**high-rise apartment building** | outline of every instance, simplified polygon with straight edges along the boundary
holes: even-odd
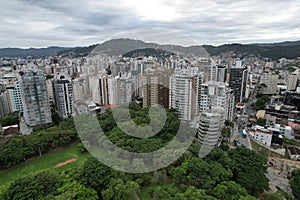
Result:
[[[258,92],[262,94],[276,94],[278,89],[277,86],[277,84],[279,80],[279,76],[276,74],[272,72],[263,72],[260,77],[260,80],[258,88]]]
[[[73,87],[71,81],[68,77],[68,76],[62,73],[57,73],[53,81],[53,90],[55,102],[56,107],[60,117],[65,118],[71,117],[74,113],[74,104],[73,91]]]
[[[47,79],[46,82],[47,91],[49,100],[51,102],[55,101],[54,93],[53,88],[53,79]]]
[[[120,103],[122,104],[131,102],[134,98],[133,83],[133,79],[129,78],[122,78],[121,76],[120,81]]]
[[[102,101],[100,94],[100,82],[102,81],[100,77],[92,76],[90,76],[89,79],[89,95],[93,101],[94,102],[100,105],[101,104],[103,104]]]
[[[11,113],[10,110],[9,99],[9,95],[5,87],[5,85],[1,85],[0,83],[0,117],[2,117],[6,116]]]
[[[120,81],[118,76],[114,77],[110,76],[112,75],[101,74],[98,76],[93,76],[89,77],[89,83],[90,95],[95,103],[97,103],[104,106],[109,105],[120,105]]]
[[[156,105],[160,105],[166,108],[169,107],[169,79],[172,72],[169,70],[159,67],[155,67],[150,72],[150,70],[143,74],[142,79],[142,89],[143,107],[153,106]]]
[[[200,89],[200,106],[199,111],[202,112],[208,109],[209,108],[222,108],[224,109],[224,113],[223,113],[226,120],[228,120],[232,121],[234,104],[234,100],[233,95],[230,88],[229,89],[228,85],[222,82],[209,81],[209,82],[201,84]]]
[[[43,71],[33,70],[29,70],[25,72],[20,72],[19,80],[21,84],[22,92],[23,96],[22,97],[23,106],[25,123],[31,127],[39,126],[49,126],[52,122],[51,114],[50,105],[48,98],[46,84],[44,75]]]
[[[115,76],[117,77],[108,77],[107,80],[108,88],[107,86],[108,100],[108,105],[116,106],[120,105],[120,96],[121,98],[120,91],[120,83],[119,76]]]
[[[287,87],[287,90],[290,91],[295,91],[296,89],[298,78],[298,74],[294,73],[296,74],[288,74],[287,81],[287,85],[286,83]]]
[[[11,112],[17,112],[15,111],[23,112],[22,96],[22,92],[20,83],[17,79],[16,75],[12,73],[8,73],[10,74],[5,74],[2,78],[2,84],[3,82],[6,86],[6,89],[9,94],[9,100],[10,108]]]
[[[211,72],[211,76],[210,80],[213,81],[226,83],[227,82],[228,68],[226,65],[212,65]]]
[[[198,140],[201,145],[216,146],[218,145],[220,139],[222,128],[223,130],[225,119],[224,121],[224,116],[223,114],[224,110],[222,109],[209,108],[201,113],[200,118],[198,132]]]
[[[77,78],[72,81],[73,87],[73,91],[74,101],[80,101],[86,98],[87,85],[86,80],[87,79],[85,79],[81,77],[80,77],[78,78]]]
[[[235,97],[232,89],[230,88],[229,87],[228,96],[228,111],[226,120],[233,121],[234,114],[235,104]]]
[[[189,121],[193,120],[195,116],[199,114],[199,87],[203,80],[203,74],[198,72],[198,68],[176,68],[174,74],[170,78],[170,93],[169,108],[175,108],[178,113],[180,119]]]
[[[246,88],[247,84],[248,70],[245,66],[242,65],[241,61],[236,61],[236,65],[229,68],[229,85],[231,89],[232,89],[235,96],[235,102],[241,102],[245,100]]]

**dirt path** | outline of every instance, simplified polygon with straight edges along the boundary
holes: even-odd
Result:
[[[52,168],[57,168],[68,164],[73,162],[77,161],[77,158],[73,158],[64,162],[59,163]]]

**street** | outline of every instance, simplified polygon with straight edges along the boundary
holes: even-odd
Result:
[[[236,146],[244,146],[250,149],[252,149],[251,142],[249,137],[248,130],[249,117],[255,115],[255,110],[250,106],[256,101],[251,99],[250,100],[249,102],[245,104],[245,107],[243,112],[237,115],[237,119],[236,120],[234,123],[234,127],[231,134],[230,141],[231,144],[236,144]],[[244,129],[246,132],[246,137],[242,135],[243,131]]]

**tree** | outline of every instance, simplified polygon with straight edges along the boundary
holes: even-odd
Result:
[[[178,190],[174,185],[170,184],[163,184],[165,185],[161,185],[153,186],[149,188],[150,192],[150,195],[152,199],[159,200],[174,200],[175,195],[177,194]]]
[[[265,106],[265,102],[261,99],[258,99],[255,103],[254,105],[257,111],[258,110],[263,110]]]
[[[180,183],[184,183],[188,185],[192,185],[198,188],[200,188],[208,190],[212,189],[214,186],[223,181],[229,180],[230,177],[231,179],[232,174],[230,170],[225,170],[223,166],[219,163],[215,162],[208,163],[203,160],[199,158],[192,158],[192,159],[184,161],[182,165],[175,168],[171,171],[171,173],[175,180]]]
[[[119,178],[115,178],[117,179],[111,179],[107,189],[103,190],[101,193],[104,200],[124,200],[122,199],[130,200],[134,200],[137,194],[139,187],[139,186],[136,182],[129,180],[125,181]]]
[[[41,131],[35,132],[29,135],[23,136],[16,136],[7,141],[6,143],[0,144],[0,167],[4,168],[8,168],[12,166],[20,163],[27,159],[37,155],[41,156],[43,154],[47,152],[51,149],[54,149],[58,147],[65,147],[72,143],[72,142],[77,140],[77,134],[75,130],[64,130],[59,128],[55,126]]]
[[[175,200],[214,200],[216,199],[206,194],[204,190],[200,189],[196,189],[195,187],[191,186],[190,185],[184,193],[182,193],[178,192],[175,196]]]
[[[13,113],[12,113],[7,116],[1,117],[0,119],[0,123],[3,127],[8,126],[15,125],[19,124],[19,112],[15,112]]]
[[[204,159],[206,160],[204,161],[211,162],[218,162],[226,169],[230,169],[231,165],[231,161],[232,162],[228,154],[229,153],[224,152],[222,149],[218,148],[214,148]]]
[[[269,97],[265,95],[260,98],[258,99],[257,100],[254,104],[255,108],[258,110],[263,110],[265,107],[265,105],[269,99]]]
[[[1,197],[3,199],[17,200],[22,199],[26,200],[27,199],[42,199],[46,196],[55,193],[57,189],[62,183],[60,179],[59,178],[58,174],[48,170],[44,170],[46,171],[37,172],[39,173],[29,175],[19,179],[12,183],[3,193]]]
[[[51,116],[53,124],[58,125],[56,124],[60,124],[59,123],[62,119],[56,109],[56,107],[52,102],[50,106],[51,108]]]
[[[165,184],[161,185],[153,186],[149,188],[150,192],[151,199],[160,200],[216,200],[215,198],[206,194],[204,190],[200,189],[197,189],[197,188],[193,186],[189,186],[183,191],[180,190],[172,184]]]
[[[260,193],[269,187],[268,180],[265,174],[267,171],[267,165],[266,167],[267,160],[265,157],[255,152],[243,147],[239,147],[229,151],[229,156],[232,161],[230,165],[233,172],[233,180],[240,184],[242,187],[246,188],[251,195],[256,196]]]
[[[90,188],[88,188],[74,180],[70,178],[64,174],[59,174],[55,172],[49,170],[45,170],[34,174],[30,174],[21,178],[10,184],[8,188],[4,188],[2,195],[0,193],[0,199],[25,199],[53,200],[57,200],[74,199],[83,200],[87,199],[92,200],[97,200],[98,198],[96,191]]]
[[[19,163],[23,161],[24,157],[24,141],[22,138],[18,137],[13,137],[6,143],[1,146],[3,147],[0,147],[0,167],[8,168]]]
[[[258,118],[256,122],[257,125],[264,126],[266,125],[266,119],[262,118]]]
[[[78,143],[77,145],[77,149],[82,153],[87,152],[86,144],[88,146],[89,145],[87,141],[86,140],[84,145],[83,142]]]
[[[271,193],[263,195],[263,199],[266,200],[284,200],[285,199],[281,194],[277,193]]]
[[[238,200],[258,200],[258,199],[252,196],[249,195],[245,197],[242,197]]]
[[[233,128],[234,127],[234,123],[228,120],[226,120],[225,123],[226,126],[229,126]]]
[[[219,184],[213,189],[213,193],[212,193],[217,199],[222,200],[239,200],[241,197],[246,196],[248,195],[247,191],[238,184],[233,181],[226,181]]]
[[[99,192],[109,184],[110,179],[112,175],[112,170],[108,167],[97,160],[97,159],[93,157],[88,159],[87,159],[82,166],[78,169],[77,174],[75,178],[78,182],[86,186],[94,189],[98,192]]]
[[[59,195],[55,196],[55,200],[75,199],[80,200],[84,200],[88,199],[91,200],[95,200],[99,199],[96,191],[90,188],[88,188],[74,180],[68,179],[70,178],[65,178],[64,181],[63,185],[57,189],[57,193],[58,191]]]
[[[290,185],[294,195],[295,199],[300,199],[300,169],[297,169],[293,171],[291,177],[290,181]]]

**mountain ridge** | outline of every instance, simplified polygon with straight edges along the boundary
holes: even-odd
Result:
[[[0,51],[0,57],[26,57],[30,56],[35,57],[43,57],[53,55],[60,51],[65,50],[69,50],[73,48],[71,47],[65,47],[53,46],[49,46],[51,47],[39,48],[25,48],[27,49],[21,48],[1,48]]]
[[[177,53],[179,52],[186,54],[202,55],[206,53],[203,48],[211,55],[219,55],[224,52],[233,52],[238,55],[242,56],[248,54],[270,58],[275,60],[283,57],[290,58],[300,57],[300,41],[288,41],[276,43],[263,43],[241,44],[237,43],[218,45],[220,46],[208,45],[196,45],[185,47],[179,45],[165,44],[161,45],[156,43],[148,43],[143,41],[126,38],[119,38],[106,41],[98,45],[98,44],[82,47],[65,47],[53,46],[45,48],[31,48],[27,49],[15,48],[4,48],[0,49],[0,57],[25,57],[29,56],[36,57],[41,57],[55,55],[76,57],[81,56],[87,56],[93,49],[110,55],[123,55],[123,54],[137,49],[154,48],[161,48],[165,50]]]

